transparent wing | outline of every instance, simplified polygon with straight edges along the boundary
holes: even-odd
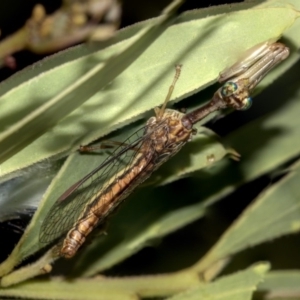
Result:
[[[129,169],[135,157],[139,152],[141,146],[147,137],[144,137],[145,128],[141,128],[133,134],[120,146],[101,164],[98,167],[68,189],[55,203],[44,220],[42,224],[39,237],[39,241],[43,244],[47,244],[52,242],[68,232],[78,221],[87,217],[87,215],[83,215],[83,213],[92,202],[96,195],[99,199],[99,190],[105,190],[105,186],[109,180],[111,180],[123,169]]]

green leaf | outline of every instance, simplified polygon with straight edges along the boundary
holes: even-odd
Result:
[[[216,134],[204,127],[199,127],[198,130],[197,136],[193,137],[193,140],[186,145],[176,156],[165,163],[157,172],[156,171],[146,183],[153,185],[163,185],[175,181],[184,176],[187,176],[196,171],[213,166],[217,162],[223,158],[227,154],[234,156],[237,154],[233,149],[226,149],[219,139],[219,138]]]
[[[206,207],[202,204],[196,204],[175,209],[179,203],[184,201],[184,197],[182,194],[180,202],[174,195],[169,192],[167,197],[162,197],[158,194],[164,192],[160,189],[156,189],[154,193],[150,193],[147,189],[136,195],[140,198],[135,197],[131,199],[126,208],[122,210],[122,214],[117,216],[109,228],[109,234],[105,241],[102,239],[95,240],[91,246],[87,248],[77,260],[75,266],[75,274],[79,274],[86,277],[92,276],[117,264],[136,253],[143,248],[157,243],[159,239],[189,224],[206,214]],[[126,219],[130,220],[129,215],[131,210],[135,210],[136,216],[131,216],[131,220],[134,219],[134,225],[136,229],[126,226]],[[159,202],[166,201],[172,198],[172,204],[167,207],[159,207]],[[139,206],[137,209],[134,204],[142,200],[143,209]],[[121,228],[127,228],[127,233],[121,234]],[[155,210],[151,207],[155,205]]]
[[[56,101],[62,96],[62,106],[67,107],[70,100],[73,107],[88,97],[92,91],[84,89],[80,90],[81,83],[87,84],[84,78],[93,80],[93,91],[98,93],[66,117],[53,128],[1,165],[1,175],[6,176],[42,160],[64,155],[77,148],[79,144],[86,144],[130,122],[156,106],[162,103],[173,74],[173,65],[180,62],[184,65],[181,78],[172,97],[177,101],[196,92],[216,80],[220,71],[232,64],[243,51],[263,41],[278,39],[286,28],[292,25],[298,14],[292,7],[284,3],[281,8],[259,8],[252,5],[251,9],[228,12],[228,6],[196,11],[185,14],[145,51],[138,59],[109,85],[100,91],[106,80],[102,84],[93,71],[89,71],[92,77],[86,76],[87,70],[96,70],[101,63],[117,53],[124,51],[129,45],[139,41],[137,31],[161,20],[154,19],[121,31],[116,43],[98,51],[94,48],[82,47],[62,53],[9,80],[0,90],[1,97],[0,128],[9,128],[1,135],[9,140],[14,136],[14,143],[2,144],[7,150],[5,155],[10,155],[28,143],[27,139],[36,136],[66,112]],[[32,122],[36,122],[24,136],[14,130]],[[107,70],[108,67],[102,67],[109,72],[109,78],[120,73],[120,69]],[[45,114],[42,122],[38,122],[42,110]],[[57,109],[46,110],[53,104],[57,103]],[[75,93],[74,100],[68,96]],[[124,63],[131,61],[133,54]],[[15,146],[15,140],[21,140]],[[243,7],[249,8],[249,3]],[[234,31],[234,41],[231,39]],[[242,10],[243,5],[237,7]],[[72,94],[65,94],[68,90]]]
[[[169,299],[208,299],[218,299],[243,300],[250,299],[253,292],[258,284],[264,277],[269,268],[268,263],[260,263],[246,270],[233,275],[224,277],[212,283],[206,284],[199,284],[199,277],[195,274],[181,272],[168,275],[164,275],[117,278],[97,277],[90,279],[84,279],[64,280],[61,278],[55,278],[44,280],[31,280],[9,288],[0,289],[0,296],[8,296],[21,297],[33,299],[98,299],[140,299],[140,297],[161,297],[177,293],[188,288],[189,290]]]
[[[230,133],[224,140],[225,144],[229,145],[238,151],[241,155],[241,159],[239,163],[227,161],[219,162],[214,168],[198,173],[199,188],[203,194],[202,199],[211,203],[218,201],[235,190],[239,186],[273,170],[285,163],[298,156],[300,152],[300,121],[298,115],[300,108],[300,93],[298,80],[296,75],[299,68],[299,62],[294,67],[281,78],[276,83],[271,89],[266,90],[258,97],[254,99],[254,104],[259,101],[264,101],[263,107],[270,107],[272,111],[267,114],[258,118]]]
[[[53,98],[48,100],[49,91],[39,88],[35,90],[37,86],[33,86],[28,82],[20,86],[14,88],[3,96],[1,100],[6,104],[7,113],[13,113],[18,112],[18,116],[22,120],[16,120],[16,115],[10,118],[10,122],[15,122],[12,124],[3,123],[5,131],[0,133],[0,146],[2,150],[0,154],[0,162],[6,160],[25,147],[63,118],[94,95],[101,89],[112,81],[140,56],[149,46],[168,26],[177,9],[181,4],[182,0],[175,0],[172,8],[167,13],[157,20],[157,24],[148,26],[135,36],[131,41],[116,52],[105,61],[96,59],[95,55],[84,59],[86,59],[85,63],[80,62],[80,75],[78,79],[70,82],[70,78],[66,72],[66,68],[54,79],[53,75],[47,83],[47,85],[52,84],[57,88],[57,92]],[[13,98],[15,103],[20,104],[24,96],[24,92],[26,97],[31,97],[35,99],[30,101],[30,106],[31,110],[29,113],[28,108],[20,114],[20,106],[12,110],[12,104],[6,102]],[[60,78],[64,77],[68,77],[68,85]],[[40,105],[34,107],[35,102],[39,102]],[[58,75],[56,68],[50,70],[53,71]],[[72,69],[71,73],[76,74],[76,70]],[[25,113],[24,117],[20,116]]]
[[[273,185],[262,193],[255,202],[250,205],[234,223],[222,236],[211,250],[196,264],[191,268],[200,272],[202,272],[207,269],[210,265],[218,261],[234,254],[244,249],[281,236],[287,234],[295,233],[300,231],[300,203],[298,200],[300,196],[299,182],[300,178],[300,160],[295,165],[292,172],[277,183]]]
[[[198,218],[203,214],[204,208],[195,209],[194,206],[184,208],[183,210],[177,211],[178,206],[186,204],[184,197],[174,194],[172,203],[166,202],[161,190],[155,190],[151,192],[152,188],[142,189],[139,194],[135,194],[127,206],[125,213],[121,214],[121,218],[114,222],[115,227],[108,229],[112,234],[108,236],[114,238],[117,233],[120,229],[124,230],[124,223],[131,219],[135,220],[136,231],[127,232],[124,241],[119,241],[117,245],[111,249],[103,258],[99,257],[100,251],[94,249],[98,247],[98,243],[93,243],[91,249],[86,254],[87,262],[83,262],[84,267],[86,273],[95,272],[111,266],[123,260],[139,250],[153,240],[161,237],[193,221]],[[64,190],[67,179],[69,185],[85,175],[82,171],[86,165],[90,165],[95,166],[99,161],[106,158],[106,155],[82,155],[79,159],[80,153],[73,154],[77,159],[70,157],[56,178],[52,183],[32,221],[28,227],[24,236],[9,258],[4,264],[10,264],[14,265],[40,249],[44,245],[39,243],[40,224],[42,223],[50,208]],[[209,163],[207,157],[208,153],[213,156],[216,161],[222,158],[227,152],[221,144],[208,135],[198,135],[190,144],[187,148],[188,152],[184,151],[170,161],[171,167],[182,159],[185,163],[185,170],[179,170],[179,173],[185,172],[194,168],[206,167]],[[60,178],[64,176],[66,168],[71,175],[65,179]],[[128,132],[122,133],[119,137],[121,140]],[[92,264],[88,264],[93,256],[94,260]],[[77,160],[77,164],[68,164]],[[100,247],[105,251],[106,247]],[[100,238],[99,242],[101,245],[102,241]],[[203,152],[198,150],[203,148]],[[143,201],[140,200],[142,194]],[[106,243],[110,244],[109,239]],[[209,149],[205,149],[208,145]]]
[[[214,282],[207,284],[200,285],[199,287],[192,289],[168,299],[171,300],[197,300],[201,299],[220,300],[251,300],[253,292],[257,289],[257,285],[261,282],[268,271],[270,267],[268,263],[260,263],[244,271],[239,272],[232,275],[222,277]]]
[[[65,281],[61,279],[55,279],[51,280],[41,280],[23,283],[11,288],[0,289],[0,296],[30,299],[37,299],[76,300],[80,300],[84,299],[89,300],[138,300],[138,296],[132,293],[125,291],[107,288],[107,287],[99,285],[99,280],[85,280]]]
[[[284,297],[293,299],[295,299],[291,297],[292,295],[297,296],[300,292],[300,288],[299,284],[300,280],[300,270],[285,270],[281,271],[273,271],[267,274],[265,281],[258,286],[258,292],[264,294],[266,298],[270,299],[277,298],[283,299]]]
[[[71,157],[61,171],[59,175],[55,180],[49,189],[41,206],[38,213],[37,213],[22,240],[15,249],[12,255],[6,262],[1,265],[1,274],[6,273],[10,271],[19,261],[28,255],[35,252],[40,247],[37,243],[38,236],[40,224],[39,222],[41,221],[48,211],[53,203],[67,187],[69,187],[75,178],[72,176],[74,175],[80,178],[88,172],[87,169],[91,170],[95,165],[95,161],[92,160],[96,158],[81,157],[80,160],[74,159],[79,154],[75,154],[75,155]],[[213,19],[216,24],[216,18],[218,17],[218,22],[224,18],[226,19],[226,23],[225,20],[221,31],[225,28],[230,29],[226,27],[227,22],[231,24],[231,27],[236,21],[239,25],[236,32],[239,32],[242,43],[238,39],[234,47],[239,47],[243,48],[247,43],[252,44],[250,43],[257,44],[257,35],[260,39],[261,30],[259,35],[255,34],[246,37],[250,39],[248,42],[244,40],[245,36],[245,30],[250,30],[249,27],[252,28],[253,18],[251,22],[250,14],[248,17],[248,11],[239,11],[231,14],[225,18],[224,16],[213,16],[211,18],[201,19],[201,26],[205,26],[203,28],[212,22]],[[207,38],[208,45],[204,40],[200,48],[205,44],[207,48],[211,44],[210,51],[206,52],[207,58],[211,56],[211,49],[214,49],[214,53],[220,51],[219,46],[217,48],[217,42],[223,41],[225,47],[228,51],[228,57],[230,56],[230,60],[234,60],[236,59],[234,55],[231,56],[232,51],[230,52],[228,47],[232,47],[232,43],[226,44],[226,39],[222,39],[218,33],[221,33],[215,27],[214,29]],[[204,76],[206,79],[211,78],[211,79],[216,77],[218,72],[224,68],[224,61],[217,55],[213,57],[222,67],[221,69],[216,65],[212,64],[210,68],[206,69],[209,75],[208,77]],[[284,8],[284,11],[281,11],[281,8],[272,9],[268,8],[267,11],[271,13],[266,14],[265,9],[257,9],[249,10],[261,17],[262,10],[266,16],[271,16],[276,11],[280,10],[281,14],[285,12],[289,14],[289,23],[291,18],[291,13],[292,11],[295,17],[297,16],[291,8]],[[143,238],[137,239],[139,243],[134,244],[139,246],[135,247],[131,253],[134,253],[135,249],[141,246],[143,246],[148,239],[154,237],[150,234],[149,236],[149,228],[151,229],[152,224],[147,226],[141,227],[146,231],[140,233],[140,236],[135,235],[139,237],[142,236]],[[179,222],[174,224],[173,228],[178,228],[178,226],[182,226],[190,222],[196,218],[196,214],[191,214],[192,210],[187,209],[189,208],[184,208],[181,212],[177,210],[174,216],[182,214],[184,215],[184,209],[189,212],[190,215],[185,215],[185,221],[181,223]],[[192,87],[190,77],[189,80],[186,79],[183,84],[185,90],[191,91],[195,90],[195,86]],[[163,214],[160,214],[161,218],[158,222],[158,228],[161,228],[160,223],[164,224],[165,220],[168,220],[168,215],[166,214],[164,219]],[[194,66],[194,73],[196,64],[194,59],[194,65],[187,62],[184,67],[185,71],[186,66],[190,73]],[[171,229],[170,231],[158,231],[155,237],[159,237],[175,229]],[[207,161],[207,153],[199,156],[202,160],[199,161]],[[269,26],[267,34],[269,36],[269,40],[274,33],[273,30],[269,30]],[[190,23],[195,24],[199,21],[198,20],[193,20],[182,24],[186,25]],[[193,166],[193,171],[204,166],[200,163],[199,166]],[[200,208],[198,216],[199,217],[204,213]],[[238,31],[240,27],[244,29],[243,33]],[[181,89],[178,83],[178,87],[179,93]],[[69,169],[67,169],[71,166],[71,162],[73,162],[73,166]],[[76,173],[71,169],[75,167]],[[214,149],[212,148],[211,152],[214,154]],[[120,261],[120,256],[117,261],[116,259],[115,262]],[[100,161],[98,158],[96,166]],[[178,26],[180,27],[181,23],[179,21]],[[213,74],[209,73],[213,69]],[[102,129],[101,127],[100,130],[97,134],[97,136]],[[198,28],[199,24],[194,26]],[[187,92],[183,92],[182,94],[189,93]],[[154,101],[158,101],[156,97]],[[151,105],[155,105],[153,101]],[[122,259],[128,255],[127,253]],[[210,63],[214,62],[211,59]],[[202,84],[205,85],[205,84],[202,80]],[[156,217],[155,221],[159,220]],[[157,92],[155,88],[153,91]],[[89,136],[92,137],[94,133]],[[282,31],[283,27],[282,25],[281,29]],[[215,30],[217,34],[215,36]],[[249,46],[245,47],[249,49]],[[194,14],[197,16],[197,13]],[[266,36],[263,37],[266,39]],[[140,59],[143,57],[142,55]]]

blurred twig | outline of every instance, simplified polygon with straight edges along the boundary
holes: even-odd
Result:
[[[119,24],[121,12],[120,5],[117,0],[64,0],[63,6],[51,15],[47,15],[44,6],[40,4],[35,5],[30,18],[26,22],[24,26],[16,32],[0,42],[0,67],[6,66],[14,68],[16,63],[12,55],[16,52],[21,50],[26,49],[39,54],[54,52],[85,40],[105,40],[113,35]]]

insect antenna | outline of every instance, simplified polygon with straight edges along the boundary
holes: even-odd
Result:
[[[166,108],[167,104],[171,97],[176,83],[179,78],[181,72],[181,68],[182,66],[183,65],[179,64],[175,66],[175,73],[172,84],[170,85],[168,93],[163,104],[161,108],[157,107],[154,109],[156,116],[157,120],[161,120]]]

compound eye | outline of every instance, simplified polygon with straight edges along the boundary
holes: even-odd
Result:
[[[222,86],[221,90],[221,94],[223,97],[227,97],[230,96],[238,90],[238,85],[236,83],[232,82],[227,82]]]
[[[240,110],[245,110],[249,109],[252,105],[252,98],[250,97],[246,97],[248,98],[244,98],[242,102],[243,105]]]

